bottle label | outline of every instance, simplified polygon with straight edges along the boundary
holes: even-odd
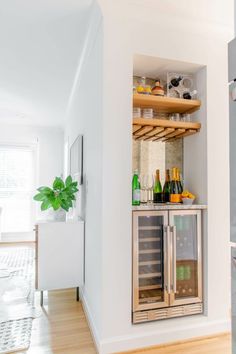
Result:
[[[170,202],[173,203],[181,203],[181,195],[179,194],[170,194]]]
[[[140,201],[141,197],[140,199],[140,189],[136,189],[134,190],[133,191],[133,201]]]

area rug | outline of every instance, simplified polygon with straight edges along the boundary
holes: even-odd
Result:
[[[40,313],[39,309],[35,309],[34,302],[34,252],[33,248],[27,247],[20,247],[16,248],[10,247],[0,247],[0,354],[14,353],[15,352],[29,349],[33,318],[37,317]]]

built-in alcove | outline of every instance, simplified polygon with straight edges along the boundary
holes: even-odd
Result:
[[[205,191],[199,189],[195,182],[195,177],[190,175],[195,173],[197,165],[200,169],[206,162],[206,157],[204,156],[202,162],[191,160],[197,153],[196,149],[201,150],[200,145],[206,141],[206,71],[204,67],[198,64],[183,62],[162,58],[153,57],[135,54],[134,59],[133,70],[134,80],[135,85],[139,77],[145,77],[148,84],[153,85],[155,79],[159,78],[164,86],[167,81],[167,74],[172,73],[190,75],[193,79],[193,85],[191,90],[197,90],[197,96],[192,100],[187,100],[172,98],[138,94],[134,94],[133,102],[133,106],[142,108],[153,107],[158,113],[171,112],[190,113],[190,121],[183,123],[182,121],[174,122],[166,119],[160,120],[155,117],[152,119],[137,119],[133,118],[133,170],[137,169],[142,174],[154,174],[156,169],[160,169],[161,181],[164,184],[165,170],[174,167],[178,167],[181,171],[185,184],[185,188],[191,188],[198,197],[198,202],[202,202],[206,203],[205,195]],[[159,134],[153,135],[156,130]],[[199,153],[198,159],[202,158]]]
[[[132,168],[139,171],[141,185],[141,204],[133,206],[132,220],[133,228],[133,323],[139,323],[182,316],[207,314],[207,264],[206,260],[207,242],[206,210],[207,198],[206,114],[206,69],[200,65],[139,55],[135,55],[134,60],[134,82],[133,107],[134,107],[132,125],[133,151]],[[179,196],[178,203],[170,203],[171,198],[164,199],[165,194],[160,191],[156,192],[154,187],[154,203],[152,202],[153,178],[149,177],[155,174],[156,169],[160,170],[161,185],[164,186],[165,170],[178,166],[184,185],[184,189],[188,189],[197,196],[194,205],[185,205],[181,203],[181,192],[176,192]],[[197,96],[192,99],[186,99],[181,92],[179,97],[170,96],[168,90],[170,73],[175,73],[176,77],[185,75],[192,80],[192,90],[197,90]],[[156,78],[161,79],[163,85],[167,84],[166,96],[155,96],[148,93],[148,86],[153,84]],[[142,93],[138,92],[138,87],[143,85],[137,85],[137,77],[145,77],[147,85],[143,84],[144,89]],[[162,196],[158,201],[155,197],[158,193]],[[152,108],[153,112],[144,111],[148,108]],[[134,187],[133,196],[137,192]],[[145,200],[142,195],[148,196]]]

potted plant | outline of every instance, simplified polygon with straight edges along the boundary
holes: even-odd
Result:
[[[76,199],[75,195],[78,191],[77,184],[78,186],[78,182],[72,180],[72,176],[68,176],[64,182],[61,177],[56,177],[53,183],[52,188],[45,186],[40,187],[36,190],[40,193],[37,193],[33,198],[34,200],[41,202],[41,211],[47,210],[51,208],[53,209],[53,220],[64,221],[66,218],[66,211],[67,213],[72,206],[73,208],[73,203]]]

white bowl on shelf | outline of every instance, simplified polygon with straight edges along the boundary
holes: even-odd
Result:
[[[182,198],[182,201],[184,205],[192,205],[195,199],[187,198]]]

